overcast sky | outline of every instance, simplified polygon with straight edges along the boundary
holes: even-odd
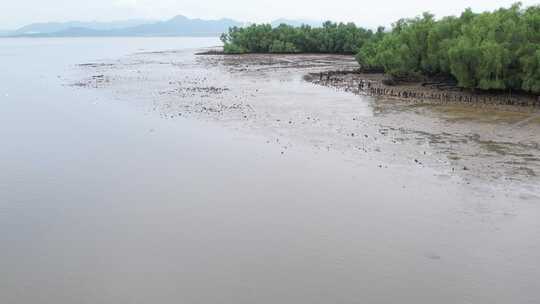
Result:
[[[279,18],[343,21],[352,21],[360,25],[371,27],[379,25],[388,25],[402,17],[412,17],[428,10],[437,16],[454,15],[459,14],[465,7],[471,7],[476,11],[492,10],[504,6],[508,6],[517,1],[493,0],[477,0],[473,1],[459,0],[376,0],[0,0],[0,29],[11,29],[34,22],[79,20],[84,21],[106,21],[138,18],[165,19],[180,14],[188,16],[208,19],[227,17],[241,21],[264,22]],[[540,4],[540,0],[533,1],[523,0],[524,5]]]

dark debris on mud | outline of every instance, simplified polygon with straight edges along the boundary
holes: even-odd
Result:
[[[183,87],[175,88],[170,90],[159,92],[160,95],[175,95],[184,98],[199,96],[200,97],[208,97],[211,95],[219,95],[231,90],[228,88],[223,88],[211,86],[207,87]]]
[[[333,104],[319,105],[311,102],[313,86],[300,86],[296,81],[306,81],[361,95],[371,95],[365,93],[365,88],[378,88],[382,76],[374,74],[351,77],[356,66],[354,57],[326,55],[270,55],[260,54],[235,56],[218,54],[183,57],[182,53],[166,52],[153,52],[136,55],[116,64],[89,64],[82,66],[95,75],[76,82],[76,86],[92,88],[122,88],[127,97],[153,101],[152,110],[167,119],[182,117],[217,120],[230,125],[246,127],[263,132],[278,139],[269,141],[280,144],[279,137],[305,142],[320,150],[327,151],[336,150],[356,156],[360,153],[377,163],[377,168],[383,169],[394,163],[407,163],[421,167],[433,167],[453,175],[492,180],[532,181],[540,172],[540,151],[536,135],[529,138],[512,138],[512,134],[522,130],[503,132],[497,136],[481,136],[485,127],[466,120],[441,120],[440,114],[433,114],[430,108],[416,107],[411,101],[414,95],[408,94],[385,99],[362,97],[336,109]],[[373,116],[359,115],[355,107],[359,103],[369,103]],[[295,102],[291,103],[287,97],[294,94]],[[459,117],[467,117],[460,112],[452,113]],[[341,73],[331,73],[336,70],[345,71]]]
[[[378,73],[365,73],[357,69],[352,70],[341,70],[323,71],[316,73],[309,73],[303,78],[307,81],[320,85],[338,88],[348,92],[395,99],[402,101],[416,103],[457,103],[483,107],[496,107],[509,109],[517,111],[527,111],[521,107],[540,108],[540,96],[522,93],[502,92],[492,92],[472,91],[459,88],[455,83],[447,81],[436,81],[432,80],[424,81],[403,81],[401,82],[389,81],[385,75]]]
[[[72,86],[76,87],[80,87],[97,88],[102,87],[110,83],[111,81],[109,77],[102,74],[98,75],[95,75],[80,81],[70,84]]]

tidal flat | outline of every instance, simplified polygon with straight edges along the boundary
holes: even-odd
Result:
[[[377,168],[383,169],[389,166],[411,166],[435,169],[439,178],[457,177],[467,185],[487,185],[503,189],[511,195],[529,191],[538,196],[540,180],[540,113],[536,107],[501,107],[485,105],[481,107],[459,103],[415,102],[403,99],[352,93],[343,85],[324,87],[314,85],[308,76],[338,70],[353,70],[357,65],[352,56],[336,55],[272,55],[264,54],[222,55],[211,52],[201,52],[194,56],[188,52],[167,51],[134,54],[114,62],[80,65],[81,72],[91,75],[73,84],[77,86],[98,88],[112,93],[119,98],[137,99],[141,103],[150,103],[148,110],[168,119],[189,118],[216,122],[229,127],[266,136],[269,144],[278,145],[284,154],[298,145],[311,148],[318,153],[332,151],[340,153],[349,160],[367,160]]]

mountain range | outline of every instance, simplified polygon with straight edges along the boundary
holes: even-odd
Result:
[[[126,36],[208,36],[217,36],[227,31],[229,27],[249,25],[247,23],[225,18],[217,20],[190,19],[184,16],[180,15],[165,21],[146,20],[136,19],[123,21],[105,22],[82,22],[78,21],[64,22],[34,23],[20,28],[13,31],[4,31],[0,32],[0,36],[7,37],[103,37]],[[295,26],[303,24],[308,24],[314,26],[320,26],[321,22],[298,20],[279,19],[270,23],[275,26],[283,23]]]

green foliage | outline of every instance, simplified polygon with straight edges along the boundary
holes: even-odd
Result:
[[[289,42],[284,42],[280,40],[274,40],[269,50],[270,53],[296,53],[300,52],[298,50],[293,43]]]
[[[227,44],[225,45],[224,46],[224,52],[230,54],[240,54],[247,53],[247,50],[241,47],[234,44]]]
[[[540,6],[532,6],[525,9],[518,3],[508,8],[502,8],[493,12],[477,14],[468,9],[458,17],[446,17],[436,21],[433,15],[426,13],[416,18],[398,20],[388,32],[382,26],[375,32],[358,27],[352,23],[339,23],[325,22],[319,29],[308,26],[294,27],[283,24],[274,28],[267,24],[253,25],[243,28],[233,27],[222,38],[225,53],[325,53],[356,54],[356,59],[363,69],[382,70],[393,76],[439,75],[454,78],[461,87],[486,90],[522,90],[540,94]]]
[[[322,27],[318,28],[313,28],[306,25],[299,27],[294,27],[283,24],[274,28],[267,24],[255,24],[244,28],[232,27],[227,34],[222,35],[221,39],[224,44],[224,51],[227,53],[241,53],[245,52],[256,53],[326,53],[355,54],[361,46],[373,36],[372,31],[357,27],[352,23],[333,23],[328,21],[324,23]]]
[[[459,85],[468,88],[473,88],[477,86],[477,80],[475,76],[475,73],[479,65],[480,51],[477,47],[476,48],[470,40],[463,38],[458,39],[455,43],[448,51],[448,53],[450,64],[450,69],[451,73],[458,81]]]
[[[437,21],[428,13],[413,19],[402,19],[395,23],[391,31],[383,35],[382,39],[365,43],[358,52],[357,61],[364,67],[384,69],[388,73],[395,76],[416,74],[433,75],[444,75],[455,78],[460,86],[465,88],[492,89],[502,90],[511,89],[540,93],[540,6],[533,6],[525,9],[518,3],[507,9],[503,8],[496,11],[476,14],[469,9],[462,13],[460,17],[446,17]]]
[[[523,81],[522,88],[524,90],[534,92],[540,92],[540,48],[537,44],[536,49],[529,54],[521,58],[521,63],[523,67],[522,74]]]
[[[378,61],[376,57],[379,52],[380,44],[373,41],[367,41],[364,45],[359,51],[356,56],[356,60],[358,61],[360,65],[366,69],[381,69]]]

